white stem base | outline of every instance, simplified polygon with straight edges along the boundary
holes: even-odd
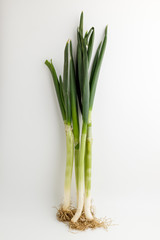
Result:
[[[78,205],[77,210],[75,214],[71,220],[73,223],[78,222],[76,221],[80,218],[83,208],[84,197],[83,194],[83,188],[80,192],[79,190],[78,197]]]
[[[91,197],[89,196],[87,197],[85,197],[85,203],[84,207],[86,218],[89,220],[93,220],[93,216],[91,212]]]
[[[63,210],[66,211],[69,209],[70,205],[70,191],[66,191],[65,189],[64,196],[64,201],[63,206]]]

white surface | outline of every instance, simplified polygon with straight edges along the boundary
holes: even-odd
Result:
[[[31,0],[27,1],[19,0],[0,0],[0,31],[1,35],[0,54],[0,208],[0,240],[65,239],[95,239],[99,238],[108,240],[159,239],[160,189],[160,75],[159,67],[160,63],[160,2],[155,0],[142,1],[120,0],[79,1]],[[108,233],[102,230],[90,231],[83,233],[73,234],[62,224],[56,221],[55,215],[56,211],[51,207],[59,204],[62,200],[65,162],[65,141],[63,125],[50,74],[44,64],[45,59],[53,58],[58,73],[62,72],[64,45],[68,38],[76,39],[76,30],[81,10],[83,10],[86,30],[93,25],[96,30],[95,47],[101,39],[105,25],[109,25],[107,50],[104,59],[97,90],[93,115],[93,184],[92,193],[98,216],[109,216],[118,225],[111,228]]]

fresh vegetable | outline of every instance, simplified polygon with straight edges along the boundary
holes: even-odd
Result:
[[[45,63],[47,65],[52,75],[56,93],[65,127],[66,137],[66,168],[65,175],[64,194],[63,211],[68,211],[70,208],[71,182],[72,178],[73,160],[75,157],[75,174],[77,193],[77,208],[74,216],[70,219],[72,223],[76,223],[80,217],[84,208],[85,215],[87,220],[91,221],[94,219],[91,212],[91,178],[92,156],[92,114],[93,106],[97,84],[101,66],[107,43],[107,26],[105,29],[104,39],[99,45],[92,62],[91,60],[94,42],[95,32],[93,27],[87,32],[84,35],[83,22],[83,11],[80,17],[80,23],[77,30],[77,38],[76,61],[74,61],[71,39],[67,41],[64,52],[64,57],[63,80],[60,74],[59,79],[58,77],[51,59],[50,63],[47,59]],[[82,123],[79,122],[79,114],[81,114],[82,119]]]
[[[107,26],[105,30],[105,35],[102,43],[100,43],[97,50],[92,64],[90,78],[89,75],[89,65],[91,57],[93,47],[94,39],[94,28],[91,28],[89,32],[83,37],[83,12],[80,18],[80,23],[77,34],[78,38],[78,44],[77,48],[78,56],[77,54],[78,70],[78,78],[79,84],[77,84],[78,89],[77,92],[79,91],[81,97],[79,103],[81,100],[82,110],[82,118],[83,122],[82,126],[81,143],[80,154],[78,166],[78,205],[76,213],[72,219],[72,222],[76,222],[81,215],[84,206],[85,215],[88,220],[92,220],[93,218],[91,211],[91,176],[92,154],[92,122],[91,118],[93,106],[93,103],[95,95],[97,83],[102,62],[106,46],[107,40]],[[83,198],[84,194],[84,179],[85,181],[85,204]]]

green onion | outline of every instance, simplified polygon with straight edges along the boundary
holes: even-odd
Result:
[[[78,166],[78,205],[76,213],[72,219],[72,222],[76,222],[79,218],[81,214],[83,209],[83,204],[86,217],[89,221],[93,219],[91,212],[91,176],[92,154],[92,123],[91,118],[93,103],[99,74],[102,61],[106,46],[107,38],[107,28],[106,26],[104,39],[102,43],[100,43],[97,50],[93,61],[91,70],[90,79],[88,74],[89,68],[89,64],[91,57],[93,47],[94,37],[94,27],[89,32],[85,34],[84,39],[82,35],[79,26],[78,37],[78,46],[79,50],[82,54],[82,61],[78,60],[78,71],[80,72],[79,76],[81,97],[82,105],[82,117],[83,121],[82,130],[81,141],[80,154]],[[85,179],[85,202],[84,204],[83,193],[84,177]],[[91,32],[91,35],[88,44],[88,38]],[[81,75],[83,72],[83,78]],[[83,173],[85,168],[85,174]]]
[[[59,77],[59,81],[54,67],[51,60],[51,62],[50,62],[46,60],[45,64],[47,65],[52,75],[55,88],[59,104],[64,122],[66,135],[66,149],[67,153],[66,160],[65,181],[64,188],[64,196],[63,209],[66,210],[70,207],[70,203],[71,185],[72,174],[73,164],[73,159],[74,155],[73,148],[74,144],[72,128],[71,123],[71,96],[70,71],[70,57],[69,46],[69,42],[67,42],[64,53],[64,63],[63,82],[61,76]]]
[[[71,91],[71,105],[72,113],[73,131],[74,138],[75,154],[75,168],[76,184],[78,190],[78,167],[79,149],[79,124],[78,107],[77,99],[76,84],[76,78],[74,64],[73,56],[72,51],[72,43],[70,40],[70,73]]]
[[[77,210],[73,218],[72,217],[72,222],[76,222],[79,218],[81,215],[83,208],[84,201],[83,197],[84,193],[84,168],[85,150],[86,146],[87,126],[88,122],[89,102],[89,85],[88,66],[88,60],[87,49],[85,43],[85,41],[80,31],[79,32],[80,48],[82,55],[81,72],[83,72],[83,80],[81,83],[81,89],[82,109],[82,118],[83,122],[82,125],[81,142],[79,155],[78,166],[78,182],[77,186],[78,188],[78,192],[77,197],[78,195],[78,199],[77,204],[78,202]]]
[[[86,151],[85,156],[85,202],[84,209],[86,217],[88,220],[92,220],[94,218],[93,217],[91,213],[91,175],[92,155],[92,122],[91,117],[92,113],[93,103],[94,98],[97,84],[98,78],[103,57],[106,46],[107,38],[107,28],[106,26],[105,33],[103,43],[100,43],[97,49],[93,62],[91,71],[90,82],[90,99],[89,106],[90,104],[89,111],[88,121],[87,130]]]
[[[51,73],[53,80],[58,101],[64,123],[66,136],[66,166],[65,173],[64,194],[63,211],[68,211],[70,207],[71,197],[71,185],[73,165],[74,155],[75,157],[75,176],[77,192],[77,209],[75,214],[71,220],[73,222],[77,222],[84,208],[85,215],[87,220],[92,220],[93,218],[91,211],[91,178],[92,156],[92,121],[91,117],[97,84],[101,66],[107,42],[107,26],[105,29],[104,40],[100,42],[91,65],[91,69],[89,72],[93,48],[95,31],[93,27],[83,35],[83,11],[80,17],[80,22],[77,31],[76,61],[74,61],[72,50],[72,42],[68,39],[64,51],[63,80],[60,74],[58,79],[54,65],[51,61],[46,60],[45,62]],[[79,123],[79,107],[82,118],[82,124]],[[85,192],[85,198],[83,197]]]

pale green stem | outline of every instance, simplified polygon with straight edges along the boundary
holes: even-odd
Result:
[[[64,198],[63,209],[66,210],[70,207],[70,203],[71,187],[72,174],[73,166],[74,147],[74,143],[73,134],[71,126],[66,124],[65,126],[66,138],[66,149],[67,153],[66,162],[65,179],[64,194]]]
[[[75,173],[76,183],[77,195],[78,193],[78,166],[79,152],[79,146],[77,149],[75,146]]]
[[[76,184],[77,198],[77,206],[78,204],[78,168],[79,154],[79,139],[74,139],[74,141],[75,149],[74,147],[75,153],[74,151],[75,157],[75,174]]]
[[[87,130],[87,126],[84,122],[83,124],[81,138],[81,143],[79,156],[78,165],[78,202],[77,210],[73,218],[72,217],[72,222],[76,222],[78,220],[81,215],[83,209],[84,197],[84,162],[85,154],[86,140]]]
[[[88,220],[92,220],[93,218],[92,214],[91,213],[91,175],[92,157],[92,128],[91,115],[91,111],[89,111],[89,115],[87,129],[86,149],[85,156],[85,203],[84,208],[86,217]]]

